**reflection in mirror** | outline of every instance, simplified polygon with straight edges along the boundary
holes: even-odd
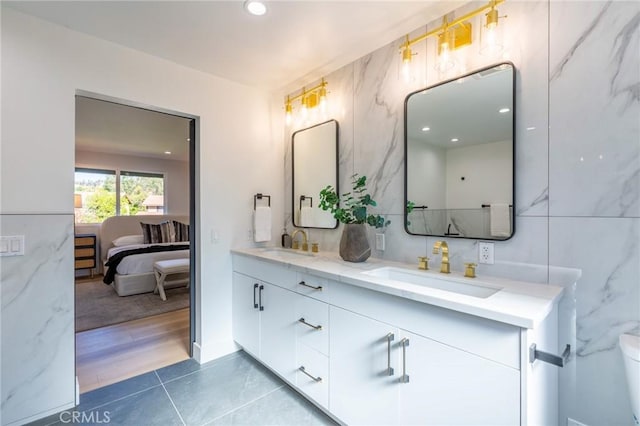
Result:
[[[467,238],[504,240],[510,238],[514,231],[514,100],[515,71],[512,63],[502,63],[410,94],[405,101],[405,196],[406,207],[405,228],[409,234]]]
[[[324,211],[319,208],[319,192],[328,185],[332,185],[337,191],[338,181],[338,122],[334,119],[306,129],[296,131],[292,137],[292,146],[293,196],[292,201],[293,223],[295,227],[316,228],[336,228],[338,224],[335,218],[328,211]]]

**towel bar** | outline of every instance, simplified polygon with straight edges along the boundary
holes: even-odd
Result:
[[[536,348],[536,344],[532,343],[529,349],[529,362],[532,363],[537,359],[541,361],[549,363],[555,365],[559,367],[563,367],[568,361],[570,355],[571,349],[569,344],[566,345],[564,351],[560,356],[539,350]]]

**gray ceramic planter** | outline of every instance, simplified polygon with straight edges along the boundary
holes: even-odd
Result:
[[[371,256],[371,249],[367,237],[366,224],[345,224],[340,242],[339,253],[343,260],[351,262],[364,262]]]

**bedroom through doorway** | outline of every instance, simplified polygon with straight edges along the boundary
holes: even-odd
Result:
[[[76,373],[82,393],[191,358],[194,338],[195,267],[195,175],[196,117],[99,95],[79,91],[76,96],[74,209],[75,221],[75,287]]]

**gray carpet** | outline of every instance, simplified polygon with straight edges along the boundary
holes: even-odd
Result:
[[[166,290],[167,301],[162,301],[159,295],[150,293],[120,297],[111,286],[102,283],[102,276],[90,281],[80,281],[75,285],[76,319],[76,331],[82,331],[106,326],[181,309],[189,306],[189,289],[182,287]]]

